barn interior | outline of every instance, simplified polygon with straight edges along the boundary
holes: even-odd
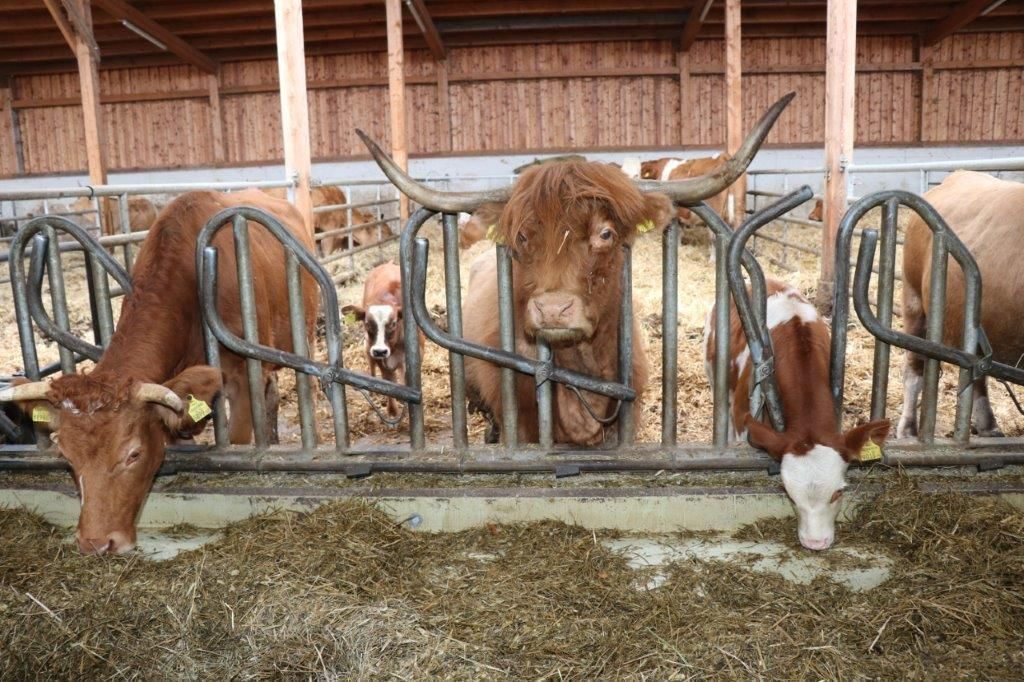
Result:
[[[50,443],[0,443],[0,603],[0,676],[173,677],[247,676],[398,677],[720,677],[1011,676],[1020,671],[1019,624],[1024,621],[1024,423],[1011,387],[993,386],[989,397],[1005,438],[958,437],[956,367],[943,365],[933,434],[888,443],[881,462],[852,468],[834,549],[811,554],[797,542],[795,513],[770,459],[748,447],[717,440],[713,396],[701,355],[704,324],[717,292],[713,236],[700,225],[682,228],[676,263],[679,305],[666,314],[666,240],[657,232],[640,237],[632,249],[632,292],[654,378],[632,440],[621,445],[614,430],[601,449],[490,445],[486,417],[457,406],[449,350],[427,340],[422,360],[422,403],[387,424],[382,396],[345,388],[346,440],[341,446],[330,399],[321,391],[310,424],[304,424],[299,372],[280,370],[280,443],[231,447],[208,429],[191,443],[171,448],[138,519],[140,551],[126,556],[79,557],[71,539],[81,504],[65,463]],[[806,185],[810,196],[756,232],[750,247],[760,266],[820,305],[831,302],[835,244],[847,206],[881,189],[922,194],[960,167],[1024,182],[1024,3],[1019,0],[651,0],[640,2],[509,0],[475,3],[458,0],[5,0],[0,6],[0,255],[0,382],[89,371],[94,361],[59,343],[16,296],[19,275],[60,331],[103,347],[90,252],[65,235],[40,284],[30,282],[27,239],[18,272],[9,253],[19,231],[41,216],[63,216],[81,227],[128,272],[158,211],[187,190],[259,188],[289,198],[321,236],[314,257],[334,285],[338,306],[359,302],[369,270],[400,257],[400,234],[417,208],[382,173],[355,132],[362,128],[413,176],[440,190],[483,190],[513,182],[525,165],[571,153],[610,163],[732,154],[764,111],[787,92],[797,93],[731,195],[735,226]],[[903,351],[893,346],[887,367],[873,371],[879,341],[849,313],[843,419],[849,425],[901,414]],[[431,216],[420,233],[431,245],[424,300],[434,324],[451,329],[444,226]],[[339,330],[344,366],[367,373],[363,328],[343,319]],[[471,262],[494,247],[485,239],[455,249],[462,300],[468,292]],[[327,363],[329,323],[321,319],[312,356]],[[855,227],[859,229],[886,229],[884,210],[875,207]],[[900,267],[896,265],[893,329],[900,328]],[[665,340],[675,318],[675,362],[666,364]],[[123,299],[111,281],[110,307],[115,321]],[[423,441],[417,445],[409,420],[418,409]],[[893,227],[899,236],[912,214],[903,206]],[[28,358],[18,304],[32,333]]]

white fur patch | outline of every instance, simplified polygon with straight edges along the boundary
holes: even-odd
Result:
[[[682,159],[671,159],[666,164],[662,172],[660,180],[665,181],[669,180],[673,171],[686,161]]]
[[[393,350],[387,345],[386,326],[395,314],[395,310],[394,306],[388,305],[370,305],[367,310],[367,314],[376,322],[376,335],[371,344],[371,353],[374,351],[386,350],[389,356]]]
[[[621,169],[624,174],[631,178],[639,178],[641,174],[641,161],[639,157],[626,157],[622,163]]]
[[[798,535],[802,544],[811,549],[824,549],[831,545],[835,534],[835,519],[840,508],[839,500],[832,501],[834,493],[845,488],[845,474],[849,465],[835,449],[821,445],[816,445],[804,455],[784,454],[781,464],[781,477],[785,488],[796,508],[798,516]]]
[[[802,323],[807,324],[819,320],[817,310],[795,289],[787,288],[768,297],[766,304],[766,319],[768,328],[772,329],[797,317]]]
[[[85,494],[84,475],[80,475],[78,481],[79,479],[80,502],[80,506],[84,507],[85,498]]]

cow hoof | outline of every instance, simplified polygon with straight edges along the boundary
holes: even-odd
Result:
[[[489,424],[484,437],[485,444],[498,444],[500,441],[500,428],[496,423],[492,422]]]

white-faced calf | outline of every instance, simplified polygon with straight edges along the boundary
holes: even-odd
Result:
[[[351,315],[363,322],[366,334],[365,346],[371,374],[375,376],[379,373],[386,380],[405,383],[405,353],[402,317],[401,274],[399,266],[389,261],[372,269],[365,280],[362,305],[347,305],[342,308],[343,315]],[[398,404],[396,400],[388,398],[388,413],[392,416],[398,415]],[[420,333],[418,340],[422,349],[424,339]]]
[[[770,278],[767,282],[767,324],[770,330],[775,361],[775,373],[783,406],[786,429],[781,433],[751,416],[749,398],[753,368],[745,336],[735,305],[730,304],[730,361],[728,367],[731,433],[734,440],[741,440],[749,434],[749,444],[764,450],[780,463],[783,485],[797,511],[799,540],[804,547],[814,550],[828,549],[834,541],[835,523],[846,482],[845,475],[850,462],[859,461],[862,449],[870,440],[879,445],[885,440],[890,428],[888,420],[874,421],[840,433],[829,388],[830,332],[813,307],[796,289]],[[710,381],[714,360],[713,309],[707,319],[704,336],[706,367]]]

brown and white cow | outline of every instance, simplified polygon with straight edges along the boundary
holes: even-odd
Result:
[[[364,286],[362,305],[347,305],[342,308],[342,314],[351,315],[363,322],[366,334],[365,344],[368,363],[373,377],[379,372],[384,379],[405,384],[405,351],[402,315],[401,272],[397,264],[390,262],[376,266],[368,273]],[[394,398],[388,398],[388,413],[393,416],[398,415],[398,403]],[[422,348],[425,341],[421,332],[418,340]]]
[[[1020,266],[1024,253],[1021,237],[1024,232],[1024,184],[996,178],[980,172],[958,171],[946,177],[941,184],[925,193],[924,197],[938,212],[974,256],[982,276],[981,324],[993,348],[993,360],[1015,366],[1024,352],[1024,331],[1020,325],[1024,314],[1024,275]],[[930,291],[932,232],[920,217],[914,214],[906,227],[903,254],[903,287],[902,310],[905,332],[923,338],[926,330]],[[951,257],[949,264],[942,342],[959,348],[962,341],[964,311],[964,278],[960,266]],[[912,437],[918,434],[918,402],[923,386],[923,357],[907,352],[904,373],[904,403],[897,431],[897,437]],[[989,402],[985,377],[975,382],[972,421],[975,430],[982,436],[1002,436]]]
[[[730,303],[730,359],[728,372],[730,431],[734,441],[741,441],[749,435],[749,444],[764,450],[780,463],[783,484],[798,513],[798,539],[807,549],[822,550],[832,546],[835,534],[835,521],[845,486],[845,474],[850,462],[859,460],[861,450],[869,440],[881,445],[890,428],[888,420],[871,422],[840,433],[829,388],[830,332],[813,307],[797,290],[782,282],[770,279],[767,283],[766,321],[771,333],[777,382],[787,429],[779,434],[769,425],[751,418],[749,397],[753,367],[741,322],[734,303]],[[712,386],[715,352],[714,307],[706,320],[704,336],[705,366]]]
[[[135,544],[135,519],[164,456],[166,443],[198,433],[208,419],[193,411],[193,399],[210,404],[222,387],[222,372],[206,365],[195,263],[196,236],[207,221],[220,210],[236,206],[255,206],[276,215],[308,249],[313,246],[297,211],[289,203],[271,198],[256,189],[238,193],[190,192],[174,200],[161,212],[141,248],[132,272],[133,289],[125,298],[116,330],[105,352],[90,373],[65,375],[52,381],[24,384],[0,392],[0,401],[17,401],[24,411],[43,410],[61,455],[69,462],[82,503],[76,536],[79,548],[86,553],[126,552]],[[254,224],[250,233],[260,343],[286,350],[292,349],[283,247],[273,236]],[[244,359],[221,347],[223,389],[230,406],[229,426],[232,443],[248,443],[252,437],[249,385]],[[211,243],[219,249],[218,310],[228,328],[241,337],[242,329],[232,230],[224,228]],[[303,292],[307,329],[311,337],[317,313],[317,292],[311,277],[303,275]],[[263,366],[264,391],[276,390],[272,366]]]
[[[728,154],[720,153],[713,156],[685,160],[676,158],[663,158],[640,163],[640,178],[664,181],[679,180],[712,173],[731,158]],[[705,203],[728,222],[732,222],[731,208],[728,204],[728,192],[724,191],[706,199]],[[681,222],[689,226],[695,226],[703,222],[693,212],[684,207],[676,207],[677,215]]]

